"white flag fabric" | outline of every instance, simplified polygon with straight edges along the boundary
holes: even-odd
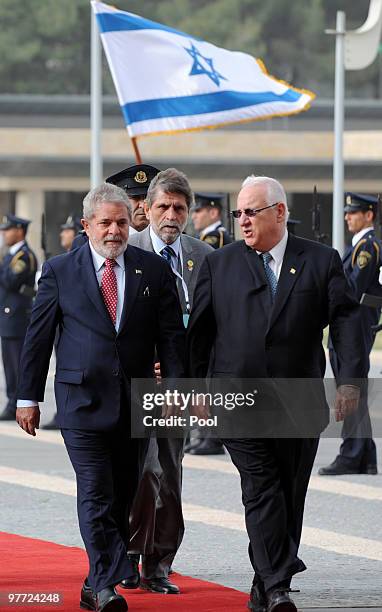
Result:
[[[92,1],[103,44],[129,135],[133,137],[148,134],[184,131],[214,127],[221,125],[288,115],[306,110],[316,95],[311,92],[295,88],[268,75],[262,62],[245,53],[230,51],[161,24],[115,8],[101,2]]]

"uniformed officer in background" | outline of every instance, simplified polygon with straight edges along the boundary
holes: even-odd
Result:
[[[215,249],[220,248],[232,242],[230,235],[222,223],[222,201],[226,198],[225,194],[211,193],[195,193],[195,203],[191,211],[192,222],[200,240],[204,241]]]
[[[129,231],[130,236],[137,232],[140,232],[148,226],[149,222],[144,211],[144,203],[148,188],[153,178],[157,175],[160,170],[153,166],[146,164],[138,164],[127,168],[117,173],[106,178],[104,182],[111,183],[124,189],[128,196],[132,209],[132,213]],[[80,247],[87,242],[87,237],[83,229],[76,237],[72,245],[72,249]]]
[[[195,203],[191,210],[191,216],[194,227],[198,235],[199,239],[205,242],[215,249],[220,248],[232,242],[232,240],[227,230],[223,225],[222,219],[223,202],[227,196],[222,193],[195,193]],[[185,452],[195,455],[217,455],[226,453],[220,440],[212,437],[203,437],[198,435],[196,438],[192,438],[186,443]]]
[[[74,214],[69,215],[64,224],[61,225],[60,238],[60,242],[63,249],[68,252],[71,250],[73,241],[77,235],[82,229],[82,225],[79,217],[76,217]]]
[[[0,416],[0,420],[14,420],[16,411],[16,388],[20,355],[31,312],[37,266],[37,258],[26,242],[25,238],[30,221],[10,214],[4,217],[0,228],[3,232],[4,240],[8,252],[0,263],[0,331],[2,355],[8,401]]]
[[[352,243],[345,252],[343,262],[345,274],[356,295],[357,299],[361,299],[363,293],[382,296],[382,288],[379,282],[379,271],[381,264],[381,244],[375,233],[374,225],[378,210],[378,201],[377,197],[348,192],[346,196],[345,217],[349,231],[353,234]],[[319,469],[319,475],[367,474],[377,474],[377,465],[376,446],[373,439],[367,399],[367,387],[361,394],[361,398],[358,410],[344,420],[342,431],[343,441],[336,459],[329,465]],[[368,356],[371,352],[375,337],[371,327],[378,324],[380,316],[380,308],[363,306],[361,310],[363,332]],[[337,378],[340,367],[339,359],[329,339],[329,356],[334,375]]]

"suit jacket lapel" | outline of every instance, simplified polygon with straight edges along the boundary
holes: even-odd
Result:
[[[108,312],[102,296],[96,275],[89,245],[85,244],[79,251],[80,259],[79,263],[80,267],[80,274],[85,292],[100,314],[106,321],[111,329],[115,331],[113,323]]]
[[[143,274],[143,270],[141,265],[141,261],[135,250],[128,246],[125,252],[124,258],[125,264],[125,287],[124,302],[120,325],[117,333],[121,333],[126,323],[134,305],[142,280]]]
[[[293,236],[289,235],[287,245],[284,256],[273,307],[270,320],[269,327],[272,326],[282,310],[299,275],[300,275],[305,262],[303,255],[303,249],[298,242]]]

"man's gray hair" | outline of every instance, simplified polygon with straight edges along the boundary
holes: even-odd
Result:
[[[172,194],[181,194],[185,197],[188,209],[194,202],[194,196],[186,175],[175,168],[169,168],[160,172],[154,177],[149,186],[145,200],[149,208],[151,207],[155,200],[159,191]]]
[[[121,188],[113,184],[105,182],[91,190],[85,197],[83,201],[83,215],[84,219],[89,220],[93,217],[99,207],[104,203],[111,203],[122,204],[126,206],[128,213],[130,219],[131,217],[132,209],[126,192]]]
[[[250,175],[243,182],[241,187],[243,188],[249,186],[261,185],[265,185],[267,194],[266,199],[266,204],[270,205],[281,202],[285,204],[286,210],[286,223],[289,217],[289,212],[286,193],[284,187],[275,179],[270,177]]]

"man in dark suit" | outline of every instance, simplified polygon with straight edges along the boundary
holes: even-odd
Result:
[[[227,198],[226,194],[218,193],[200,193],[195,193],[195,203],[191,211],[191,216],[194,227],[198,234],[198,238],[211,246],[215,249],[221,248],[227,244],[231,244],[232,240],[227,230],[223,225],[222,220],[223,203]],[[197,436],[191,438],[189,443],[185,447],[185,452],[194,455],[215,455],[224,454],[224,448],[220,440],[207,434],[205,429],[203,435],[200,431]]]
[[[131,553],[142,553],[142,573],[141,586],[150,591],[160,593],[175,594],[179,593],[179,587],[168,580],[171,565],[183,538],[184,526],[181,502],[181,465],[184,453],[184,438],[151,438],[142,480],[131,512]],[[186,225],[190,207],[193,202],[193,194],[186,176],[174,168],[170,168],[161,172],[152,180],[146,196],[146,213],[150,222],[149,226],[129,239],[130,244],[161,255],[167,262],[176,280],[184,321],[186,326],[193,299],[193,294],[198,273],[205,256],[212,251],[211,247],[196,239],[182,233]],[[163,375],[162,369],[160,361],[160,371]],[[157,369],[159,374],[159,363]]]
[[[202,265],[194,295],[194,306],[188,329],[188,370],[192,377],[204,378],[208,372],[212,378],[255,379],[293,379],[287,383],[303,391],[306,397],[302,404],[307,414],[302,435],[297,421],[290,431],[280,431],[271,438],[272,431],[280,430],[279,419],[268,421],[269,435],[260,438],[255,412],[246,437],[222,439],[240,473],[247,528],[250,541],[249,554],[255,573],[248,607],[257,612],[281,612],[297,610],[288,594],[292,576],[306,568],[298,556],[305,496],[320,434],[329,421],[322,380],[325,370],[325,356],[322,345],[322,330],[329,323],[337,351],[341,356],[340,384],[336,400],[336,417],[341,419],[346,411],[356,408],[359,395],[359,387],[346,384],[355,377],[363,376],[363,346],[359,318],[359,307],[345,279],[340,258],[335,250],[323,245],[289,235],[286,228],[288,214],[286,194],[281,184],[271,178],[250,176],[244,181],[233,213],[238,222],[244,239],[218,250],[207,256]],[[293,417],[293,400],[301,405],[301,396],[295,396],[284,402],[286,411],[290,409]],[[310,396],[308,391],[312,383],[317,394]],[[306,389],[297,379],[307,379]]]
[[[81,592],[81,607],[99,612],[127,611],[126,601],[114,590],[114,586],[135,573],[127,554],[129,538],[128,521],[129,511],[139,477],[139,464],[142,441],[130,439],[130,382],[132,378],[153,378],[155,348],[160,356],[164,376],[179,377],[183,372],[184,330],[175,283],[166,263],[161,258],[127,245],[131,209],[125,191],[107,183],[90,191],[84,200],[84,225],[89,242],[77,250],[52,258],[44,264],[37,295],[21,358],[18,397],[17,421],[24,430],[33,435],[39,424],[39,410],[37,402],[43,401],[45,383],[55,336],[58,327],[57,360],[55,383],[58,422],[77,480],[79,525],[89,560],[89,573]]]
[[[346,196],[345,217],[349,231],[353,234],[352,243],[345,252],[343,259],[343,263],[345,274],[359,302],[364,293],[382,297],[382,289],[379,279],[381,260],[381,245],[375,234],[374,223],[377,215],[378,201],[376,197],[348,192]],[[345,418],[342,430],[342,442],[338,456],[330,465],[320,468],[318,474],[323,475],[364,474],[377,475],[377,459],[376,446],[372,436],[372,429],[368,407],[367,384],[362,392],[359,410]],[[381,309],[377,307],[362,306],[361,317],[363,335],[366,346],[367,371],[369,371],[370,363],[369,356],[373,346],[375,337],[371,326],[378,325]],[[329,342],[329,352],[331,365],[336,379],[339,371],[338,357],[331,342]]]
[[[14,420],[16,411],[16,399],[17,383],[20,355],[31,313],[37,263],[36,257],[25,239],[29,223],[28,220],[12,215],[6,215],[3,219],[0,229],[4,232],[5,244],[9,249],[4,258],[0,263],[0,327],[1,345],[8,401],[0,416],[0,420]]]

